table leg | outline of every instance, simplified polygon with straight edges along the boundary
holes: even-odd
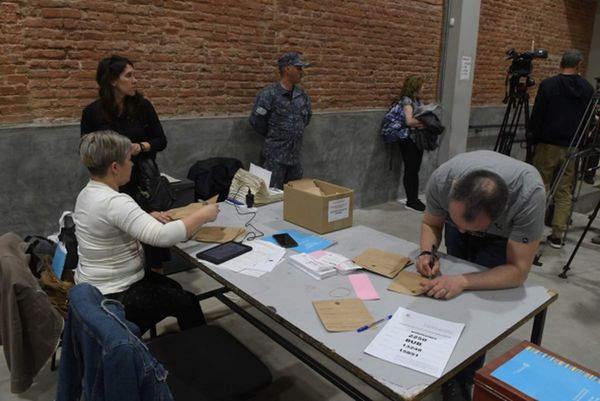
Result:
[[[214,296],[241,316],[295,356],[333,384],[352,398],[359,401],[370,401],[371,399],[319,362],[307,354],[259,320],[220,293]]]
[[[534,321],[531,336],[531,342],[537,345],[541,345],[546,316],[547,308],[546,308],[541,311],[534,317]]]

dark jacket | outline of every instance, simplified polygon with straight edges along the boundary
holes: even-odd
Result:
[[[583,117],[587,106],[594,92],[593,86],[579,75],[568,75],[560,74],[543,80],[539,87],[531,115],[529,127],[534,143],[543,143],[564,146],[569,146]]]
[[[424,128],[415,130],[411,135],[411,138],[416,145],[418,149],[422,151],[427,150],[429,151],[434,150],[439,146],[438,136],[444,132],[445,128],[441,123],[439,119],[435,113],[431,111],[428,111],[414,117],[424,125]]]
[[[137,186],[140,184],[140,177],[139,164],[140,159],[155,159],[157,153],[165,149],[167,145],[167,140],[161,124],[152,103],[148,99],[144,98],[138,107],[134,116],[127,116],[123,115],[113,120],[109,119],[104,112],[102,106],[100,99],[93,102],[84,108],[81,119],[80,128],[80,132],[82,136],[86,134],[100,130],[111,130],[125,136],[130,139],[132,143],[148,142],[151,148],[149,152],[143,152],[132,157],[133,165],[130,181],[120,188],[120,192],[124,192],[136,199],[138,192]]]
[[[304,128],[309,124],[312,114],[311,102],[310,97],[298,86],[294,86],[291,92],[287,90],[278,82],[265,87],[258,93],[257,98],[249,119],[251,125],[260,134],[266,136],[262,152],[263,159],[286,165],[293,165],[300,164]]]
[[[29,268],[29,256],[25,252],[27,244],[19,237],[11,232],[0,236],[0,339],[10,372],[11,384],[11,393],[21,393],[28,389],[31,385],[34,378],[57,348],[64,322],[62,316],[53,308],[47,295],[42,290]]]
[[[56,401],[73,401],[80,400],[82,396],[87,401],[173,401],[172,396],[166,382],[167,372],[164,368],[149,352],[146,346],[139,338],[139,328],[126,320],[123,306],[117,301],[105,299],[96,288],[88,284],[81,284],[74,287],[69,293],[70,308],[64,332]]]

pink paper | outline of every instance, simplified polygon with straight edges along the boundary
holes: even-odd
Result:
[[[319,259],[325,255],[326,255],[326,252],[322,250],[318,250],[310,253],[310,256],[314,257],[315,259]]]
[[[372,284],[367,274],[365,273],[360,273],[349,275],[348,277],[353,287],[356,294],[360,299],[365,300],[374,300],[381,299]]]

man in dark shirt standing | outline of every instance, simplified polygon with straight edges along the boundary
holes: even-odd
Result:
[[[548,194],[554,178],[555,172],[559,170],[566,158],[569,147],[594,91],[592,86],[578,74],[583,66],[583,57],[580,51],[573,49],[569,49],[564,52],[560,63],[561,73],[557,75],[546,79],[540,84],[532,111],[530,122],[530,131],[532,132],[535,145],[533,164],[541,174]],[[571,208],[571,195],[575,169],[575,160],[570,160],[554,194],[554,213],[552,223],[552,233],[548,238],[548,243],[554,248],[560,249],[563,245],[563,238],[566,230]]]
[[[278,61],[279,70],[281,78],[279,82],[267,86],[258,93],[250,118],[250,123],[257,132],[266,137],[262,152],[263,167],[272,172],[271,186],[281,189],[286,182],[302,178],[303,172],[301,161],[302,140],[305,127],[309,124],[312,114],[310,97],[298,85],[303,77],[303,70],[308,64],[300,59],[299,53],[290,52],[283,55]]]

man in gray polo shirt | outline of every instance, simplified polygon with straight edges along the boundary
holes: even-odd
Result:
[[[455,297],[465,290],[480,290],[518,287],[526,280],[542,236],[545,205],[545,191],[541,176],[533,166],[496,152],[481,150],[458,155],[440,166],[431,176],[427,184],[426,195],[427,204],[421,227],[420,247],[422,251],[417,260],[416,267],[421,274],[432,279],[422,282],[426,295],[436,298],[447,299]],[[441,272],[438,259],[430,266],[432,245],[439,246],[443,230],[448,254],[491,268],[485,272],[456,275],[436,275]],[[483,364],[483,359],[458,374],[456,378],[461,385],[458,391],[464,393],[458,398],[444,396],[444,400],[469,400],[472,381],[475,370]]]

